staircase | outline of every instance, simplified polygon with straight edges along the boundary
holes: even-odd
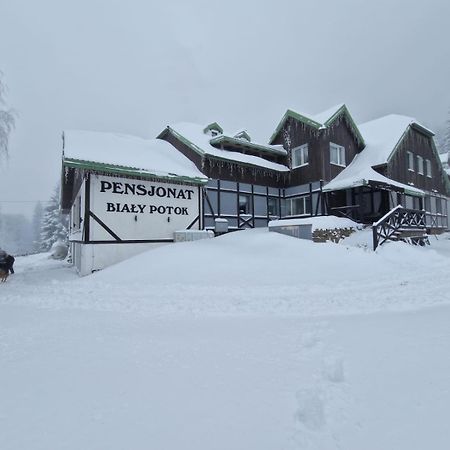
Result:
[[[425,211],[419,210],[407,209],[399,205],[390,211],[378,221],[374,223],[372,227],[373,233],[373,248],[375,251],[377,247],[389,240],[394,241],[403,241],[415,245],[422,245],[429,244],[426,226],[426,218]]]

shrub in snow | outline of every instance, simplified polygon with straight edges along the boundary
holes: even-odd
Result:
[[[53,259],[62,260],[66,258],[68,253],[68,248],[67,244],[61,241],[57,241],[52,245],[51,250],[51,256]]]

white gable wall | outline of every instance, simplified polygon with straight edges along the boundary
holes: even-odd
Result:
[[[183,184],[168,183],[164,181],[151,181],[91,174],[89,181],[84,181],[71,211],[71,227],[70,238],[74,265],[82,276],[133,256],[141,252],[173,241],[175,231],[185,230],[198,218],[191,229],[196,230],[200,229],[202,187]],[[89,217],[89,240],[85,241],[85,230],[87,223],[85,212],[87,207],[97,219]],[[81,202],[81,229],[76,228],[77,201]],[[86,204],[86,191],[89,182],[89,205]]]

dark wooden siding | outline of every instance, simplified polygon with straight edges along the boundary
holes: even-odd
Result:
[[[202,156],[195,152],[188,146],[182,142],[170,132],[167,129],[161,134],[160,138],[168,142],[195,164],[198,169],[203,172],[202,165]]]
[[[343,116],[335,121],[331,126],[323,130],[317,130],[303,123],[292,118],[288,118],[273,142],[275,144],[281,144],[288,152],[288,163],[291,168],[292,163],[291,150],[304,144],[308,144],[309,165],[291,170],[288,181],[288,186],[300,185],[321,180],[329,181],[339,174],[345,168],[336,165],[330,164],[330,152],[329,147],[331,142],[345,147],[346,155],[346,166],[350,163],[359,150],[358,144],[351,131],[349,126]]]
[[[195,164],[199,170],[209,178],[241,182],[239,183],[255,184],[272,187],[280,188],[285,186],[285,182],[288,172],[284,173],[260,167],[241,164],[233,161],[224,160],[207,155],[199,155],[170,132],[165,132],[160,137],[170,143]]]
[[[336,120],[331,126],[322,132],[321,141],[322,171],[321,175],[324,181],[330,181],[346,168],[339,166],[330,163],[330,143],[332,143],[345,147],[345,162],[347,167],[351,163],[356,155],[359,151],[358,143],[354,137],[346,120],[341,115],[341,118]]]
[[[406,134],[399,147],[388,163],[386,169],[386,176],[392,179],[405,184],[412,184],[416,187],[428,191],[436,191],[442,194],[447,194],[440,166],[437,155],[433,149],[432,138],[423,134],[417,130],[410,128]],[[414,158],[414,171],[408,170],[407,151],[413,152]],[[418,174],[418,168],[417,155],[423,157],[424,161],[424,175]],[[431,168],[432,178],[426,177],[426,159],[431,160]]]
[[[84,170],[79,170],[72,168],[63,168],[62,172],[61,193],[61,208],[64,213],[68,213],[73,204],[81,186],[84,178]]]

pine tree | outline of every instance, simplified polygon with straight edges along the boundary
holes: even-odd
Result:
[[[40,243],[40,251],[49,251],[53,244],[58,241],[67,242],[68,238],[67,217],[62,214],[60,210],[59,199],[59,185],[55,190],[48,204],[45,209],[41,224]]]
[[[43,207],[41,202],[39,201],[35,206],[32,219],[32,232],[33,248],[36,252],[40,251],[41,247],[41,228],[43,217],[44,212]]]

